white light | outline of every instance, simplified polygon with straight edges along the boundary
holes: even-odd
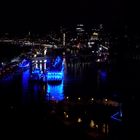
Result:
[[[108,48],[104,46],[103,47],[104,49],[108,50]]]
[[[94,42],[89,43],[92,44],[92,45],[96,43]]]
[[[47,50],[44,50],[44,55],[46,55]]]
[[[68,95],[66,98],[67,99],[69,99]]]
[[[82,122],[82,119],[80,118],[79,117],[77,122],[79,123]]]
[[[98,36],[98,33],[96,32],[93,33],[94,36]]]
[[[38,68],[38,64],[37,63],[35,67]]]
[[[70,116],[66,115],[66,119],[67,118]]]
[[[82,98],[78,97],[78,101],[79,100]]]
[[[44,63],[44,68],[46,71],[46,63]]]
[[[95,127],[95,124],[93,120],[91,120],[90,123],[90,127],[93,128]]]
[[[96,128],[98,128],[98,125],[95,125]]]
[[[36,64],[38,62],[36,59]]]
[[[40,64],[40,70],[42,70],[42,64]],[[42,73],[43,73],[43,72],[42,71]]]
[[[44,62],[47,62],[47,60],[44,60]]]
[[[105,99],[106,102],[109,100]]]
[[[94,99],[95,98],[91,98],[92,102]]]
[[[99,46],[99,50],[102,50],[101,46],[100,48]]]
[[[43,60],[40,60],[40,64],[42,61]]]

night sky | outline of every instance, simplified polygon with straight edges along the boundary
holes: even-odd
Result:
[[[23,3],[22,1],[16,2],[9,2],[1,3],[0,6],[0,19],[1,17],[0,24],[0,29],[1,31],[6,30],[8,31],[13,30],[13,31],[20,30],[30,30],[28,29],[37,30],[43,30],[57,26],[60,24],[84,23],[92,24],[101,23],[113,24],[122,23],[128,23],[134,21],[136,24],[139,17],[139,9],[136,3],[131,3],[127,1],[119,0],[82,0],[84,1],[76,0],[67,0],[63,1],[57,0],[48,0],[44,2],[40,1],[32,1],[28,2],[24,1]]]

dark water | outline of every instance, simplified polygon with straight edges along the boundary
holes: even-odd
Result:
[[[93,98],[97,100],[101,100],[106,98],[115,100],[120,102],[122,97],[124,96],[123,91],[121,79],[126,79],[121,77],[119,70],[113,69],[114,67],[106,65],[102,65],[91,63],[86,62],[82,63],[76,62],[72,63],[65,63],[64,78],[61,84],[57,85],[50,85],[46,83],[42,83],[34,82],[30,81],[30,73],[29,69],[25,70],[22,72],[15,72],[15,74],[9,76],[3,80],[1,80],[0,87],[1,123],[5,124],[1,126],[7,126],[8,130],[13,128],[14,124],[16,127],[15,131],[19,128],[23,130],[24,126],[26,130],[25,133],[32,135],[29,129],[31,129],[40,134],[39,131],[45,132],[43,131],[50,129],[50,131],[48,131],[49,135],[53,136],[53,130],[56,134],[59,131],[56,131],[62,127],[65,131],[65,126],[61,125],[64,123],[60,123],[64,119],[62,116],[63,111],[68,112],[71,117],[72,121],[80,117],[84,120],[84,115],[82,114],[87,114],[85,118],[86,122],[83,127],[87,126],[85,130],[89,130],[89,126],[86,125],[95,119],[94,123],[96,123],[98,128],[103,130],[103,126],[106,126],[105,135],[112,131],[115,136],[119,133],[118,128],[121,128],[120,123],[116,124],[116,130],[111,129],[109,117],[105,117],[119,110],[118,108],[106,107],[99,105],[90,105],[84,102],[89,102]],[[74,137],[79,136],[81,129],[78,129],[76,136],[73,131],[72,133]],[[69,105],[65,104],[62,102],[66,100],[73,102]],[[55,117],[50,115],[53,111],[59,113]],[[69,127],[67,132],[71,131]],[[78,104],[81,100],[82,104]],[[46,129],[42,129],[45,125]],[[38,64],[39,66],[43,64]],[[66,114],[66,119],[68,116]],[[59,117],[63,119],[58,119]],[[117,130],[118,132],[113,132]],[[85,132],[81,134],[85,134]]]
[[[71,96],[72,98],[83,97],[89,97],[89,98],[93,96],[100,97],[105,97],[109,96],[112,91],[108,89],[110,84],[109,82],[110,70],[108,67],[104,67],[100,68],[95,64],[92,64],[87,62],[85,63],[71,63],[65,64],[64,77],[63,82],[59,85],[52,86],[47,84],[41,84],[37,82],[34,83],[30,81],[30,73],[29,69],[22,72],[17,73],[16,71],[14,75],[7,76],[4,80],[1,81],[1,95],[6,97],[8,101],[8,99],[16,101],[15,100],[17,99],[20,103],[27,104],[33,101],[35,102],[39,102],[39,100],[38,96],[42,96],[46,95],[49,89],[47,88],[51,88],[52,92],[60,92],[60,93],[56,98],[56,100],[63,100],[66,96]],[[59,99],[59,95],[63,97]],[[44,64],[38,64],[38,66],[42,65]],[[47,97],[43,97],[45,101],[45,99]],[[15,96],[17,97],[15,99],[14,95]],[[10,98],[14,97],[13,98],[13,99]]]

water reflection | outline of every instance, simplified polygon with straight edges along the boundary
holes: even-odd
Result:
[[[47,84],[47,95],[46,93],[47,96],[48,101],[49,100],[60,101],[64,99],[63,86],[63,80],[59,85],[55,85]]]
[[[19,82],[22,83],[22,101],[25,103],[22,105],[31,105],[32,107],[44,104],[44,100],[48,100],[45,102],[51,103],[48,101],[54,101],[58,104],[48,104],[52,106],[52,111],[55,107],[55,112],[60,118],[65,123],[77,127],[77,126],[83,128],[88,132],[93,134],[93,132],[103,133],[107,135],[110,130],[110,126],[109,122],[110,116],[115,112],[118,107],[118,102],[115,102],[106,97],[107,93],[106,87],[107,85],[109,73],[107,73],[106,69],[97,69],[94,65],[87,63],[65,63],[64,75],[64,79],[61,83],[57,85],[53,85],[46,83],[38,81],[30,82],[30,75],[29,70],[25,71],[21,73],[22,77],[22,81]],[[43,71],[47,67],[47,63],[45,61],[44,63],[39,61],[33,65],[33,68],[39,68]],[[97,90],[102,90],[104,94],[99,99],[99,93],[96,97],[96,85],[100,88]],[[17,83],[21,80],[19,77],[19,81],[15,80],[13,84],[17,89]],[[118,113],[114,115],[118,118]],[[64,83],[65,85],[65,91],[64,88]],[[64,93],[66,97],[64,98]],[[59,103],[58,101],[63,101]],[[122,114],[119,115],[122,116]]]
[[[29,69],[21,73],[22,77],[21,86],[22,84],[22,96],[21,101],[22,99],[22,104],[24,104],[24,105],[29,103],[30,102],[29,98],[29,94],[27,93],[31,92],[29,90],[29,82],[30,74],[30,70]]]
[[[29,81],[30,73],[29,69],[25,71],[22,73],[22,85],[23,93],[27,92],[29,84]]]
[[[102,82],[106,82],[107,78],[107,71],[105,70],[99,69],[97,72],[97,81]]]
[[[102,80],[106,80],[107,78],[107,72],[105,70],[101,70],[100,72],[100,76]]]

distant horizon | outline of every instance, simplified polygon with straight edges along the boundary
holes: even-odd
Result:
[[[40,1],[36,2],[34,1],[30,3],[24,2],[17,2],[15,3],[11,1],[9,4],[9,2],[4,4],[2,3],[0,6],[0,32],[17,31],[27,31],[31,30],[36,31],[46,31],[50,29],[56,28],[58,26],[62,24],[70,25],[79,23],[90,24],[99,24],[101,23],[110,26],[129,23],[137,24],[139,17],[139,11],[135,4],[129,4],[129,2],[125,2],[121,0],[110,0],[106,1],[102,0],[95,0],[69,1],[69,0],[65,2],[63,1],[56,1],[52,0],[50,1],[48,0],[44,3]],[[131,9],[134,8],[133,10]]]

